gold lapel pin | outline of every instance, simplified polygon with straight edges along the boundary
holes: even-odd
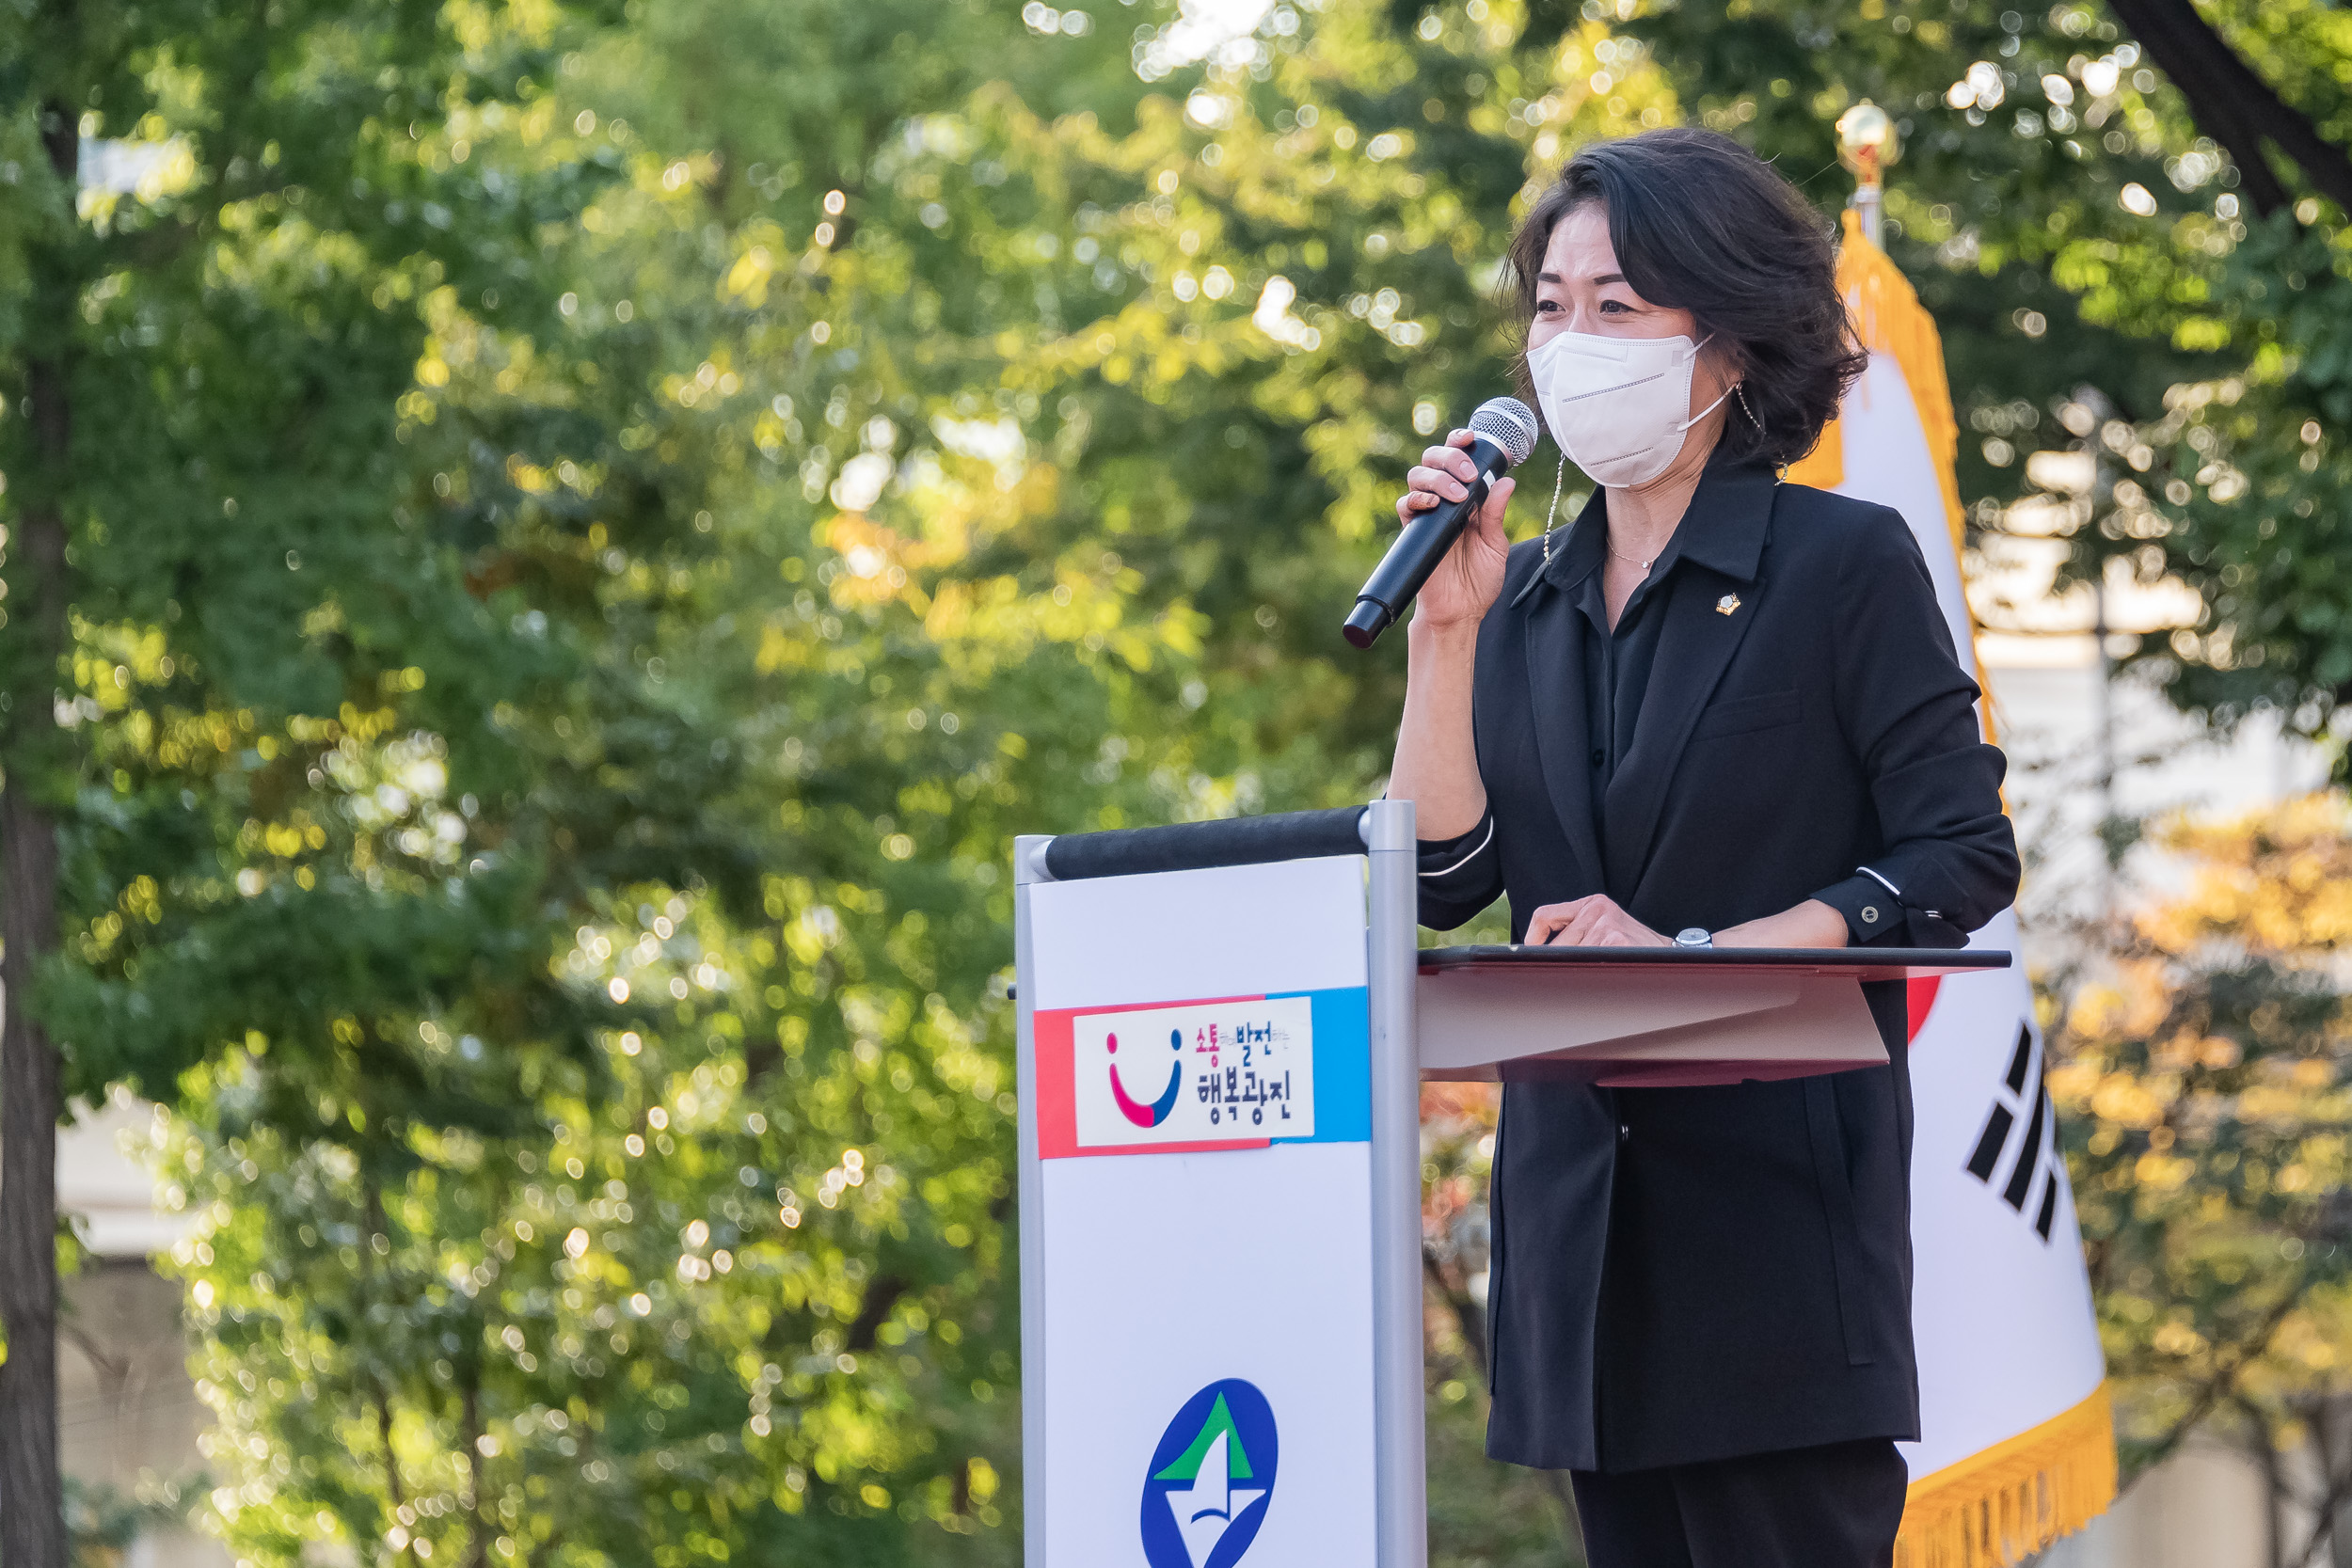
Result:
[[[1718,600],[1715,608],[1718,612],[1727,616],[1733,614],[1740,606],[1741,601],[1736,594],[1727,594]]]

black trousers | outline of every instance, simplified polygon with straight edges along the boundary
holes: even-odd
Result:
[[[1625,1473],[1570,1472],[1590,1568],[1890,1568],[1905,1498],[1908,1470],[1892,1440],[1871,1439]]]

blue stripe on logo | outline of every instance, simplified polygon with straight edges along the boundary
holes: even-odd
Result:
[[[1273,1144],[1369,1142],[1371,1137],[1371,1089],[1369,1057],[1369,989],[1360,987],[1279,994],[1282,996],[1304,996],[1311,999],[1316,1102],[1314,1110],[1316,1131],[1311,1136],[1272,1139]]]

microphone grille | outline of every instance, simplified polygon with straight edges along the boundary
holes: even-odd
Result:
[[[1534,414],[1525,404],[1516,398],[1499,397],[1483,404],[1471,416],[1468,428],[1474,434],[1484,436],[1496,443],[1506,454],[1514,467],[1532,453],[1537,441],[1539,431]]]

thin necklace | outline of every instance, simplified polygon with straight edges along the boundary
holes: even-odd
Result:
[[[1567,458],[1563,451],[1555,473],[1555,483],[1541,541],[1542,558],[1545,565],[1549,566],[1551,557],[1554,528]],[[1604,547],[1609,555],[1637,565],[1647,575],[1656,558],[1638,560],[1616,551],[1604,533]]]
[[[1656,557],[1645,560],[1635,558],[1615,550],[1613,544],[1604,539],[1604,545],[1608,554],[1618,560],[1638,565],[1645,574],[1651,569]]]

